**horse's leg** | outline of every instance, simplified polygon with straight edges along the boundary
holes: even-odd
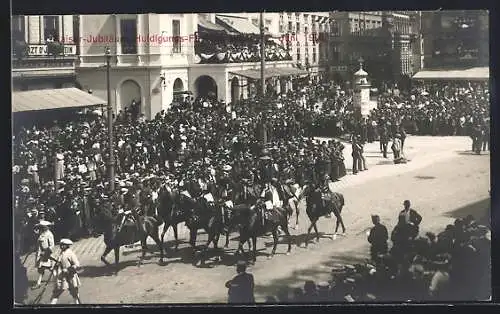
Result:
[[[179,242],[178,239],[178,228],[177,230],[178,225],[174,223],[173,226],[172,224],[174,234],[175,244],[174,250],[177,251],[178,249]]]
[[[161,236],[161,241],[162,245],[164,243],[164,239],[165,235],[168,230],[168,229],[170,226],[165,220]]]
[[[335,233],[336,235],[339,227],[340,224],[342,227],[343,233],[345,233],[345,227],[342,219],[341,214],[338,210],[334,210],[334,214],[336,218],[336,224]]]
[[[163,243],[158,236],[158,231],[160,231],[156,228],[154,228],[153,233],[152,231],[150,235],[151,237],[157,245],[160,252],[160,259],[159,263],[162,264],[164,263],[164,259],[165,257]]]
[[[229,244],[229,237],[230,235],[229,226],[225,233],[226,241],[224,247],[227,248],[228,248]]]
[[[282,228],[287,238],[288,245],[288,249],[286,254],[287,254],[288,256],[291,251],[291,238],[288,227],[286,224],[282,224]]]
[[[146,253],[147,249],[147,235],[141,239],[141,255],[138,263],[138,267],[140,267],[142,265],[143,261],[145,258]]]
[[[113,249],[114,250],[115,260],[115,274],[119,273],[118,272],[118,269],[120,253],[120,247],[118,246]]]
[[[107,245],[103,253],[100,258],[103,263],[107,265],[110,265],[108,261],[107,262],[106,257],[112,250],[112,248],[108,246]]]
[[[271,253],[268,257],[268,258],[272,258],[275,254],[277,247],[279,235],[278,232],[278,226],[276,226],[276,228],[272,231],[273,241],[273,248]]]
[[[252,258],[254,262],[256,262],[257,246],[257,238],[255,235],[251,237],[253,248],[253,258]]]
[[[317,220],[316,220],[313,225],[314,231],[315,229],[316,237],[316,242],[319,242],[320,239],[318,229],[316,224],[317,222]]]
[[[219,250],[218,245],[218,244],[220,237],[220,233],[216,233],[213,240],[214,248],[215,251],[217,255],[217,260],[218,262],[221,258],[222,254],[222,250]]]
[[[309,227],[308,228],[307,234],[305,240],[305,246],[307,249],[308,245],[309,239],[311,231],[314,225],[317,220],[318,219],[313,219],[315,220],[311,220],[311,223]]]

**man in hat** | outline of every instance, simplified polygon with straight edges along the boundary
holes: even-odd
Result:
[[[411,209],[411,203],[409,200],[405,200],[403,204],[404,205],[404,209],[399,213],[399,216],[404,216],[405,221],[406,223],[412,231],[412,236],[415,237],[418,235],[419,230],[419,226],[422,220],[422,216],[418,214],[417,210]]]
[[[380,149],[382,153],[384,158],[387,158],[387,150],[389,139],[389,132],[386,125],[384,124],[383,124],[380,129]]]
[[[370,254],[371,252],[371,260],[377,263],[379,254],[386,254],[388,249],[388,243],[387,245],[388,237],[388,232],[386,227],[380,223],[380,217],[377,215],[371,215],[373,226],[368,234],[368,241],[371,245]]]
[[[238,261],[236,266],[237,274],[232,280],[228,281],[225,285],[228,289],[228,303],[245,304],[255,303],[254,292],[254,279],[253,275],[246,272],[247,264],[243,261]]]
[[[59,296],[66,290],[68,290],[74,300],[75,304],[81,304],[79,294],[80,280],[77,272],[80,267],[79,261],[75,253],[70,248],[73,243],[70,239],[61,239],[60,243],[61,253],[54,268],[56,278],[56,282],[52,296],[51,304],[57,304]]]
[[[52,225],[49,221],[42,220],[37,226],[40,233],[37,241],[38,245],[38,249],[36,255],[36,265],[39,275],[34,289],[40,287],[43,276],[46,270],[50,270],[53,266],[53,262],[51,259],[51,255],[53,252],[55,243],[53,234],[48,227]]]
[[[393,152],[394,160],[394,162],[398,162],[400,160],[401,154],[401,139],[400,141],[401,136],[399,133],[395,134],[395,135],[393,139],[393,144],[392,142],[391,148]]]

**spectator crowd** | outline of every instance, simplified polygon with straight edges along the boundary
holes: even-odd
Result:
[[[137,192],[139,201],[158,190],[161,183],[183,186],[194,196],[202,185],[217,182],[217,186],[237,184],[240,177],[255,181],[264,176],[259,171],[259,158],[264,147],[260,142],[265,128],[268,141],[266,147],[272,157],[274,177],[283,182],[292,180],[301,186],[307,182],[315,182],[327,173],[334,181],[346,175],[343,153],[344,145],[335,140],[320,142],[312,138],[319,135],[338,136],[349,133],[356,135],[358,149],[362,154],[362,143],[380,139],[379,130],[384,129],[387,137],[393,137],[404,128],[415,134],[450,135],[469,135],[475,123],[487,127],[483,120],[489,115],[489,92],[485,85],[468,83],[442,86],[435,85],[419,87],[407,93],[386,93],[380,97],[378,108],[360,122],[354,109],[352,91],[331,83],[310,85],[306,83],[285,94],[270,94],[263,98],[251,98],[235,104],[200,98],[192,102],[174,104],[166,111],[162,111],[149,121],[135,109],[132,113],[118,112],[114,126],[114,148],[117,190],[109,194],[107,174],[109,153],[106,123],[101,116],[90,111],[71,121],[57,122],[50,126],[21,127],[13,137],[13,168],[16,222],[16,230],[30,230],[39,219],[54,221],[56,237],[74,237],[99,233],[99,210],[103,202],[110,200],[116,204],[124,204],[128,196]],[[31,239],[30,232],[16,232],[16,240],[20,247]],[[365,170],[366,166],[359,155],[359,170]]]
[[[464,218],[457,218],[453,224],[449,224],[438,235],[428,232],[423,236],[419,236],[417,227],[406,222],[403,212],[398,219],[398,223],[389,235],[386,228],[381,224],[378,216],[373,216],[374,227],[368,234],[368,240],[371,245],[371,261],[353,265],[335,265],[332,270],[332,279],[328,282],[306,281],[303,287],[294,288],[284,287],[275,295],[267,298],[267,303],[319,303],[382,302],[393,301],[406,302],[488,300],[491,296],[490,286],[491,257],[491,232],[488,227],[480,224],[470,215]],[[389,237],[393,245],[388,251]]]

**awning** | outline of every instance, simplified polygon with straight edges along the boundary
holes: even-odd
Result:
[[[216,19],[232,30],[242,34],[260,34],[260,29],[250,21],[246,18],[242,17],[222,15],[216,15]]]
[[[199,31],[208,31],[225,32],[227,31],[223,26],[213,23],[205,18],[204,16],[199,15],[198,18],[198,23]]]
[[[12,112],[19,112],[44,110],[66,108],[77,108],[101,105],[107,104],[107,102],[99,98],[77,88],[62,88],[60,89],[48,89],[27,91],[13,92],[12,97]]]
[[[265,69],[264,74],[265,79],[273,77],[283,77],[295,75],[306,75],[310,74],[307,71],[294,68],[268,68],[270,69]],[[241,76],[255,80],[260,80],[261,76],[261,72],[260,69],[248,69],[250,70],[245,70],[230,72],[231,74]]]
[[[489,67],[477,67],[464,70],[427,70],[421,71],[417,73],[413,76],[413,79],[418,80],[489,80]]]

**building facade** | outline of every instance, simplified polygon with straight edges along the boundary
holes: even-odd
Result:
[[[75,65],[77,46],[74,41],[74,16],[67,15],[21,16],[12,16],[11,24],[12,36],[12,67],[13,91],[44,89],[51,89],[76,86]]]
[[[364,60],[365,67],[374,81],[397,81],[404,77],[407,77],[418,71],[419,67],[414,62],[415,41],[417,30],[414,26],[415,20],[409,12],[375,11],[371,12],[332,12],[330,16],[333,21],[330,34],[330,71],[334,79],[345,80],[350,80],[361,58]]]
[[[222,53],[204,54],[196,50],[201,32],[213,32],[212,38],[226,38],[228,33],[259,37],[259,13],[225,14],[211,14],[182,14],[80,15],[76,24],[78,30],[76,34],[79,54],[76,67],[78,83],[85,89],[92,90],[96,97],[107,99],[105,47],[110,47],[110,78],[111,102],[116,112],[124,109],[134,102],[140,104],[141,112],[148,118],[153,118],[159,111],[168,109],[177,91],[191,91],[195,96],[206,96],[208,91],[214,94],[217,99],[228,102],[235,102],[242,98],[247,98],[255,88],[257,78],[244,73],[259,71],[260,61],[245,61],[218,59]],[[296,62],[310,63],[311,71],[318,71],[320,61],[319,42],[315,41],[314,45],[307,42],[294,41],[280,33],[280,13],[265,13],[266,32],[271,34],[274,41],[281,43],[289,41],[292,47],[300,47],[299,56],[295,55],[293,60],[275,59],[266,62],[266,71],[280,71],[293,74]],[[311,25],[305,23],[302,13],[298,28],[307,33],[319,30],[317,15],[309,15],[305,18]],[[281,91],[292,87],[289,78],[272,79],[274,86],[279,85]],[[211,58],[214,62],[199,61],[204,58]],[[223,55],[234,55],[231,51]]]
[[[442,11],[422,12],[422,18],[421,22],[422,28],[423,46],[424,68],[453,68],[476,67],[485,67],[489,66],[489,17],[487,11],[475,10],[454,10],[452,11]]]

